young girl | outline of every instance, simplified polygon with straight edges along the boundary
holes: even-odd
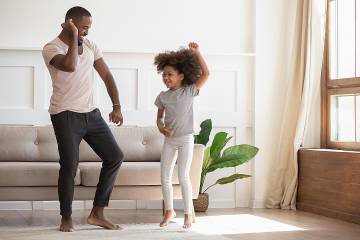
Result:
[[[163,81],[168,89],[167,91],[162,91],[156,98],[155,104],[158,108],[157,119],[157,125],[160,132],[165,135],[165,139],[161,155],[161,176],[162,190],[165,206],[165,214],[163,219],[160,224],[161,227],[166,226],[175,215],[173,208],[172,174],[176,161],[178,165],[178,175],[185,207],[184,212],[184,221],[183,228],[190,228],[192,221],[192,188],[189,176],[190,167],[192,161],[194,140],[193,135],[194,130],[193,123],[193,101],[195,97],[199,95],[199,90],[208,79],[209,73],[206,63],[201,54],[197,43],[191,42],[188,49],[183,49],[176,51],[161,53],[156,56],[154,63],[157,67],[158,72],[162,72]],[[178,154],[177,161],[175,158],[176,150]],[[165,112],[165,120],[162,120]]]

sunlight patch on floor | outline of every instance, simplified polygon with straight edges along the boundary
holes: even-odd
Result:
[[[275,232],[293,231],[297,231],[308,230],[291,225],[282,223],[278,221],[272,220],[265,218],[256,216],[249,214],[240,214],[238,215],[229,215],[207,216],[196,217],[197,222],[193,226],[191,230],[204,234],[208,235],[215,234],[231,234],[252,233]],[[172,220],[181,226],[183,223],[183,218],[176,218]]]

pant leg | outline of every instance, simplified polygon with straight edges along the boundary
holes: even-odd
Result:
[[[85,123],[82,115],[81,114],[68,111],[65,111],[58,114],[51,115],[51,119],[57,141],[60,160],[59,159],[60,166],[58,182],[58,194],[60,205],[60,214],[63,216],[70,216],[72,213],[72,204],[74,192],[74,179],[76,175],[79,157],[79,144],[85,132]]]
[[[181,188],[183,200],[184,200],[184,214],[192,214],[192,187],[190,178],[189,174],[193,156],[193,150],[194,144],[193,135],[187,135],[179,138],[178,159],[177,158],[179,180]]]
[[[108,125],[101,116],[100,110],[96,109],[88,114],[88,127],[86,135],[85,134],[84,139],[102,160],[102,166],[94,200],[94,206],[104,207],[108,205],[110,197],[118,171],[124,158],[123,153],[119,147]]]
[[[176,161],[175,156],[177,149],[177,147],[171,143],[169,139],[165,139],[161,154],[161,176],[162,192],[164,200],[165,208],[165,210],[168,210],[173,209],[173,194],[172,179],[173,171],[175,164]]]

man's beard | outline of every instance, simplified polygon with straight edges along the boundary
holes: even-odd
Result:
[[[78,39],[78,45],[79,47],[82,46],[83,42],[82,39],[81,41],[79,37]]]

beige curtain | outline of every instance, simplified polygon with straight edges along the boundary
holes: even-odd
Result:
[[[277,156],[272,165],[269,177],[268,194],[267,193],[266,207],[271,208],[296,209],[296,200],[298,169],[297,160],[297,152],[304,138],[304,134],[309,116],[311,103],[315,97],[320,91],[320,81],[324,44],[327,0],[298,0],[297,3],[291,59],[288,80],[288,85],[285,108],[282,123],[279,145],[273,147],[278,147]]]

